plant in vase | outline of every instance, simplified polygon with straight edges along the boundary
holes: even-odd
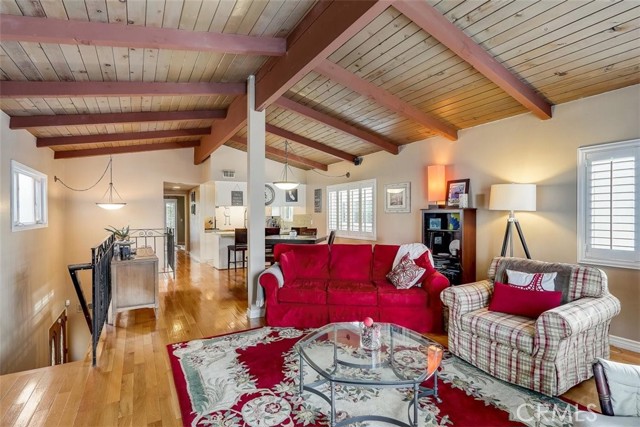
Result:
[[[117,241],[128,241],[129,239],[130,227],[128,226],[124,227],[121,229],[116,228],[112,226],[109,226],[109,228],[105,228],[105,230],[114,234]]]

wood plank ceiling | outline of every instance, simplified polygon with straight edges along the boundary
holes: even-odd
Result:
[[[57,158],[194,146],[196,164],[202,161],[222,144],[246,151],[246,139],[243,83],[250,74],[257,75],[259,104],[267,109],[267,157],[282,162],[284,140],[291,142],[295,167],[326,169],[326,165],[383,150],[394,156],[401,145],[438,135],[455,141],[458,130],[531,111],[543,120],[552,116],[549,106],[640,83],[640,1],[570,1],[390,0],[384,3],[368,0],[353,4],[290,0],[0,0],[0,109],[12,117],[11,128],[25,128],[36,136],[39,146],[55,150]]]

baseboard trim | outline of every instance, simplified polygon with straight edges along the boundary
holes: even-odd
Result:
[[[621,337],[610,335],[610,345],[612,345],[620,348],[638,353],[640,353],[640,342]]]

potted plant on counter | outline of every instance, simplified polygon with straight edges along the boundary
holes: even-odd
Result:
[[[116,248],[116,252],[120,255],[120,260],[126,260],[130,259],[131,255],[131,246],[132,242],[129,240],[130,230],[130,226],[122,227],[124,228],[119,229],[113,226],[110,226],[104,230],[113,233],[116,239],[116,245],[118,245],[118,248]]]

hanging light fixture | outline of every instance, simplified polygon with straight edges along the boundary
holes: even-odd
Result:
[[[115,210],[120,209],[127,204],[124,202],[113,184],[112,171],[112,160],[111,156],[108,165],[110,177],[109,178],[109,185],[102,198],[102,201],[96,203],[96,205],[104,209],[109,210]],[[114,201],[113,196],[114,191],[120,201]]]
[[[281,176],[282,180],[272,183],[278,188],[284,190],[291,190],[297,187],[299,183],[294,181],[290,181],[288,177],[288,172],[290,169],[288,162],[288,141],[285,140],[285,163],[283,172]],[[294,175],[292,169],[291,171],[292,175]]]
[[[109,170],[109,186],[103,196],[103,201],[97,202],[96,205],[104,209],[111,210],[116,210],[125,206],[126,204],[121,197],[113,185],[112,170],[112,158],[110,157],[108,164],[100,178],[95,183],[88,187],[84,188],[75,188],[70,186],[63,182],[61,178],[54,176],[54,182],[58,182],[66,188],[73,191],[82,192],[90,190],[97,186],[104,178]],[[119,200],[114,200],[113,195],[114,191]]]

